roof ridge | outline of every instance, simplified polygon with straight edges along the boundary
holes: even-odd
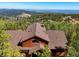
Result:
[[[35,23],[35,30],[34,35],[36,35],[37,25],[37,23]]]

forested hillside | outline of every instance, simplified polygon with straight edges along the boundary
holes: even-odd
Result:
[[[3,41],[1,39],[6,39],[3,37],[6,37],[2,35],[4,34],[1,34],[4,29],[4,33],[5,31],[6,30],[25,30],[28,28],[26,27],[35,22],[38,22],[44,25],[45,25],[45,26],[47,30],[50,29],[57,30],[61,30],[65,32],[68,42],[67,44],[69,45],[67,46],[68,48],[67,56],[79,56],[79,14],[69,14],[55,13],[50,13],[52,14],[49,13],[45,14],[47,13],[43,14],[45,13],[41,14],[34,14],[33,16],[33,13],[31,17],[25,17],[18,18],[16,17],[11,19],[13,20],[9,20],[6,18],[0,17],[0,43],[1,42]],[[16,11],[14,14],[14,12],[10,14],[9,15],[10,17],[12,15],[13,16],[17,15],[18,14],[20,14],[20,13],[18,10],[17,14],[16,13]],[[3,56],[6,56],[6,55],[9,56],[11,56],[6,54]],[[1,54],[0,52],[0,56],[2,56]],[[3,14],[4,16],[5,14],[6,13]],[[0,51],[2,51],[1,48]],[[1,11],[0,13],[2,13]],[[1,47],[1,43],[0,44]],[[8,11],[7,13],[8,14]]]
[[[24,10],[18,9],[0,9],[0,16],[16,16],[22,14],[22,13],[26,13],[31,14],[32,12]]]

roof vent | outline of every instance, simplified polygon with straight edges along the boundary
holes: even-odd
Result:
[[[44,27],[44,25],[41,25],[41,27]]]
[[[30,32],[29,30],[28,32]]]

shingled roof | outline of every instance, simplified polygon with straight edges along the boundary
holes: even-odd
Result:
[[[7,30],[6,33],[11,35],[10,39],[9,40],[10,44],[11,42],[12,48],[16,48],[17,45],[21,39],[22,35],[21,37],[21,32],[14,30]]]
[[[66,48],[67,44],[66,45],[67,41],[67,40],[64,32],[62,31],[53,30],[49,30],[47,31],[50,39],[50,41],[48,45],[50,49],[62,48]]]

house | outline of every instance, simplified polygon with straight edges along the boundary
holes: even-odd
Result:
[[[67,47],[67,40],[65,35],[63,31],[50,30],[46,30],[44,26],[39,23],[33,23],[32,25],[28,26],[28,28],[24,31],[11,30],[7,30],[6,33],[11,35],[11,38],[8,40],[11,42],[12,46],[12,48],[16,48],[18,45],[18,47],[22,52],[20,53],[25,53],[26,55],[31,56],[32,53],[41,49],[44,48],[45,45],[47,45],[50,49],[53,54],[51,55],[54,56],[65,56],[67,49],[66,45]]]

